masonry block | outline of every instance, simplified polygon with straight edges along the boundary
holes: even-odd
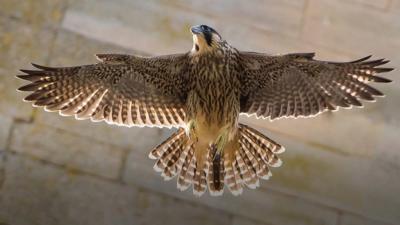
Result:
[[[79,171],[83,171],[91,174],[95,174],[107,178],[117,179],[122,164],[124,150],[115,146],[102,142],[97,141],[87,138],[62,130],[39,124],[17,124],[13,132],[10,147],[13,151],[46,161],[54,163],[58,165],[64,166],[72,172]]]
[[[56,224],[63,225],[78,224],[76,225],[143,224],[166,225],[180,224],[197,225],[203,224],[208,225],[229,225],[231,221],[229,215],[219,210],[214,210],[210,208],[193,204],[153,192],[100,179],[85,175],[77,175],[36,160],[18,155],[8,155],[6,170],[7,179],[0,193],[0,223],[19,225],[52,225]]]
[[[2,0],[0,10],[2,17],[7,17],[27,23],[36,26],[53,26],[53,27],[57,26],[62,19],[64,11],[67,5],[68,1],[58,0],[26,0],[17,2],[12,0]]]

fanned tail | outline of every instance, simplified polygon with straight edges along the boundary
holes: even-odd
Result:
[[[211,196],[217,196],[223,194],[225,184],[234,196],[241,194],[243,190],[243,186],[253,189],[259,187],[259,179],[269,179],[271,176],[270,167],[279,167],[282,163],[277,155],[283,152],[284,148],[258,131],[246,125],[239,124],[237,137],[230,141],[222,152],[218,152],[216,144],[210,144],[208,149],[195,149],[196,144],[190,140],[186,134],[184,129],[180,129],[165,141],[150,152],[149,157],[157,160],[154,166],[154,170],[161,173],[165,180],[169,180],[178,175],[177,186],[179,190],[184,191],[193,185],[193,193],[200,197],[208,188]],[[196,158],[196,151],[200,151],[204,152],[204,160],[201,161]]]
[[[155,171],[160,172],[162,177],[166,180],[169,180],[178,175],[177,182],[177,186],[179,190],[183,191],[187,189],[193,184],[193,194],[200,196],[207,190],[207,177],[209,165],[207,161],[200,166],[198,161],[195,156],[194,143],[190,141],[186,134],[184,129],[179,129],[166,140],[150,152],[149,157],[157,160],[154,166]],[[203,152],[207,152],[206,148]]]
[[[184,140],[185,134],[184,129],[180,129],[158,146],[150,152],[149,157],[152,159],[158,159],[153,168],[158,172],[161,172],[162,177],[166,180],[172,179],[177,173],[179,169],[176,164],[185,147],[185,138]]]
[[[228,188],[232,193],[233,195],[237,195],[241,194],[243,190],[243,186],[253,189],[257,188],[259,185],[259,179],[269,179],[272,175],[270,171],[270,167],[279,167],[283,162],[276,156],[284,151],[284,148],[258,131],[244,124],[239,124],[238,133],[238,140],[239,144],[237,149],[233,152],[233,157],[229,157],[229,153],[225,152],[224,173],[225,176],[224,181]]]

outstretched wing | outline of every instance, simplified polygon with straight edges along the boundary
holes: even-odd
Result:
[[[383,59],[373,60],[369,60],[370,56],[354,61],[341,63],[313,60],[314,53],[306,53],[290,54],[279,56],[270,56],[265,54],[246,52],[240,52],[242,90],[241,91],[241,112],[249,115],[254,114],[260,117],[273,119],[281,117],[305,117],[315,115],[327,110],[335,110],[340,107],[362,106],[361,100],[373,101],[375,96],[384,96],[381,92],[367,84],[369,82],[390,82],[390,80],[375,75],[378,73],[387,72],[393,70],[392,68],[386,68],[378,67],[389,62]]]
[[[187,54],[172,55],[146,58],[137,56],[112,54],[102,54],[96,56],[101,62],[97,64],[72,67],[64,67],[60,68],[46,67],[33,64],[38,70],[21,70],[26,75],[18,75],[19,78],[30,81],[30,83],[19,88],[20,91],[33,91],[24,100],[33,102],[33,106],[43,106],[48,111],[57,111],[62,115],[74,115],[78,119],[86,119],[91,118],[92,121],[106,121],[107,123],[128,126],[144,126],[177,127],[184,126],[185,114],[186,85],[185,84],[187,68]]]

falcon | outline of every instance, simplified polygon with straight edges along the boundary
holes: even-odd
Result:
[[[386,78],[377,75],[394,69],[381,66],[389,61],[384,59],[370,60],[370,56],[349,62],[336,62],[314,60],[314,53],[298,53],[279,55],[240,51],[228,44],[217,31],[206,25],[192,26],[193,48],[186,53],[151,57],[117,54],[97,54],[98,64],[67,67],[50,67],[32,64],[37,69],[31,70],[20,70],[25,74],[16,76],[30,82],[17,90],[32,92],[23,99],[38,107],[43,107],[47,111],[56,111],[62,115],[73,116],[77,119],[90,119],[128,127],[137,126],[177,128],[174,134],[150,152],[149,157],[156,160],[154,168],[167,181],[177,176],[177,189],[185,190],[192,186],[194,194],[200,196],[208,190],[211,195],[221,195],[225,187],[234,195],[242,194],[244,186],[253,189],[259,186],[259,179],[269,179],[271,175],[270,167],[280,167],[281,161],[277,156],[285,150],[282,146],[253,128],[238,122],[240,114],[254,115],[259,119],[275,119],[285,117],[309,117],[328,111],[355,106],[362,107],[362,100],[374,101],[376,96],[383,96],[382,92],[369,85],[370,82],[391,82]]]

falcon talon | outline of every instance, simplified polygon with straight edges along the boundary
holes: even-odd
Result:
[[[269,179],[272,175],[270,168],[279,166],[283,163],[277,156],[285,151],[282,146],[251,127],[238,123],[239,115],[254,116],[258,119],[269,119],[311,117],[326,111],[335,111],[340,108],[362,107],[362,101],[374,101],[376,97],[380,97],[384,95],[368,83],[373,82],[387,83],[391,80],[377,75],[394,69],[381,66],[390,61],[384,59],[370,60],[371,56],[348,62],[336,62],[314,60],[315,53],[295,53],[283,55],[270,55],[262,53],[240,51],[227,43],[217,31],[205,24],[191,27],[193,42],[193,48],[186,53],[151,57],[116,54],[95,54],[100,63],[70,67],[49,67],[32,64],[37,70],[21,70],[23,74],[16,77],[30,82],[17,90],[31,92],[24,100],[30,102],[37,107],[43,107],[47,111],[55,111],[64,116],[73,116],[77,119],[90,119],[94,122],[104,121],[109,124],[126,126],[179,128],[176,132],[149,153],[149,158],[157,160],[153,168],[167,181],[177,176],[177,188],[182,191],[187,190],[192,185],[194,195],[201,196],[208,189],[211,196],[222,195],[225,187],[234,195],[242,194],[243,187],[256,188],[260,186],[260,179]]]

